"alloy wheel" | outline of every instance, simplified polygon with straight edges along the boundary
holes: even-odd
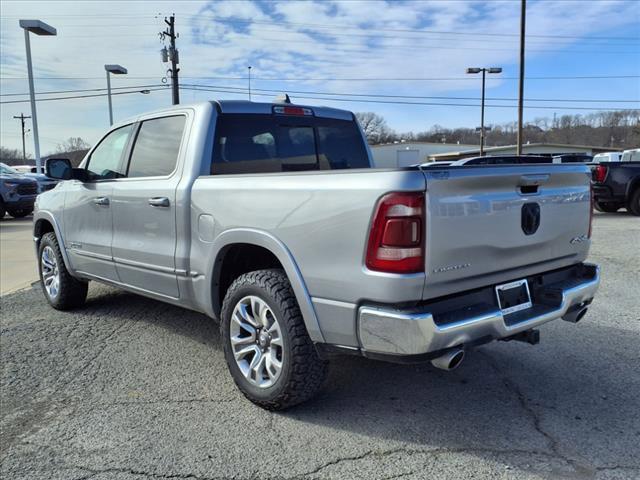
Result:
[[[42,250],[41,259],[41,265],[42,279],[46,292],[50,299],[54,299],[59,295],[60,281],[60,274],[56,257],[52,248],[48,245]]]
[[[278,320],[266,302],[257,296],[250,295],[241,299],[234,308],[231,318],[229,332],[232,350],[237,365],[244,377],[252,384],[261,388],[271,387],[277,380],[282,372],[284,352],[281,329]]]

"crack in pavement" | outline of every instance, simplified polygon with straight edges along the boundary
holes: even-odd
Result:
[[[534,450],[510,449],[512,450],[484,448],[443,448],[425,449],[402,447],[386,450],[370,450],[358,455],[337,458],[322,464],[312,470],[290,477],[292,479],[302,479],[319,473],[326,468],[346,462],[358,461],[370,457],[382,458],[396,454],[403,453],[409,456],[420,454],[435,456],[446,454],[454,454],[467,453],[471,454],[484,453],[490,453],[498,456],[507,454],[536,455],[553,459],[559,459],[564,461],[571,466],[574,466],[560,455]],[[398,476],[405,476],[412,473],[408,472]],[[391,478],[398,478],[392,476]]]
[[[149,472],[141,470],[137,470],[128,468],[119,468],[115,467],[100,469],[96,469],[80,466],[68,466],[67,470],[83,470],[90,473],[74,480],[88,480],[98,475],[113,473],[121,473],[140,476],[144,476],[148,478],[165,479],[176,479],[209,480],[222,480],[227,477],[204,477],[189,473],[185,474],[165,474]],[[254,477],[245,477],[248,479]]]
[[[560,441],[542,427],[540,418],[537,412],[530,406],[526,397],[517,384],[509,378],[494,359],[486,351],[478,350],[478,353],[484,357],[489,365],[501,378],[505,387],[515,395],[522,409],[528,414],[532,421],[534,427],[537,432],[544,437],[548,444],[550,449],[554,456],[563,460],[573,468],[578,478],[594,478],[597,469],[592,466],[587,466],[578,462],[577,460],[568,456],[561,451]]]

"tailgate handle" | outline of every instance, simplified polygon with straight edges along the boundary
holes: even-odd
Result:
[[[548,181],[550,177],[550,174],[530,174],[526,175],[522,175],[518,183],[518,186],[537,186]]]
[[[549,174],[530,174],[528,175],[522,175],[519,180],[518,185],[518,190],[521,195],[533,195],[538,193],[538,189],[539,185],[549,180],[550,176]]]

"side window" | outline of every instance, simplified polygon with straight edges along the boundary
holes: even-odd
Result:
[[[132,128],[132,124],[113,131],[104,138],[92,153],[88,161],[86,169],[91,179],[96,180],[118,178],[124,176],[124,172],[122,164],[122,156],[127,144]]]
[[[129,178],[169,175],[175,168],[182,139],[186,116],[182,115],[153,119],[142,122],[133,147],[127,174]]]

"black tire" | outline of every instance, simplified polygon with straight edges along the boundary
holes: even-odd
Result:
[[[4,218],[6,211],[4,204],[4,203],[1,199],[0,202],[0,220]]]
[[[622,206],[622,205],[616,203],[606,202],[595,202],[594,205],[595,209],[600,212],[607,213],[614,213],[618,211]]]
[[[71,276],[66,268],[56,236],[52,231],[44,235],[40,241],[38,252],[38,266],[42,289],[45,297],[52,307],[59,310],[67,310],[79,307],[83,305],[86,299],[88,290],[88,283],[77,279]],[[59,287],[56,296],[51,296],[45,287],[45,281],[43,277],[43,252],[48,246],[53,252],[59,277]]]
[[[299,307],[287,276],[281,269],[269,269],[250,272],[239,277],[232,283],[225,296],[221,314],[221,336],[224,349],[225,358],[234,381],[246,398],[257,405],[268,410],[282,410],[303,402],[314,396],[322,387],[328,371],[328,362],[319,356],[307,332]],[[282,336],[282,366],[279,375],[270,387],[260,387],[249,382],[236,362],[231,343],[231,319],[235,306],[247,296],[257,297],[266,303],[279,325]]]
[[[31,214],[32,214],[33,210],[31,209],[19,209],[17,210],[10,210],[8,213],[14,218],[23,218]]]
[[[632,214],[636,216],[640,216],[640,187],[637,187],[631,194],[627,208]]]

